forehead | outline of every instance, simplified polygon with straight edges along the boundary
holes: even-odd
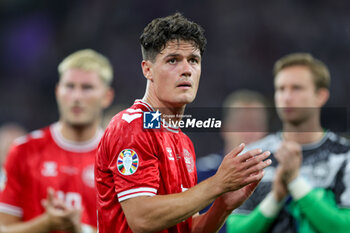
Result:
[[[292,84],[307,85],[313,85],[313,78],[312,74],[310,70],[307,66],[299,65],[295,65],[297,66],[293,66],[287,67],[283,69],[279,72],[278,73],[275,78],[275,86]]]
[[[95,83],[102,82],[102,81],[99,76],[99,74],[95,71],[89,71],[77,68],[72,68],[67,70],[61,75],[60,80],[62,82],[68,82],[91,83]]]
[[[164,49],[161,50],[159,54],[161,56],[166,56],[170,54],[180,54],[185,55],[192,54],[200,57],[200,51],[199,49],[193,41],[175,40],[170,40],[172,41],[168,41],[165,46]]]

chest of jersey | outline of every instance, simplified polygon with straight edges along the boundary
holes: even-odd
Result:
[[[67,151],[59,147],[55,144],[47,143],[44,147],[34,148],[30,151],[30,156],[27,156],[26,167],[26,173],[22,181],[24,186],[23,190],[31,190],[23,196],[24,206],[24,219],[29,219],[43,211],[40,201],[47,198],[47,190],[49,186],[54,189],[56,197],[64,201],[67,206],[86,209],[82,215],[83,221],[95,225],[95,212],[94,208],[96,200],[94,193],[94,161],[96,150],[85,153],[76,153]]]
[[[161,179],[161,183],[158,192],[159,194],[172,193],[177,193],[182,192],[194,186],[197,181],[195,163],[195,159],[194,152],[190,144],[186,139],[181,133],[176,134],[174,133],[165,133],[159,140],[159,144],[160,146],[158,151],[159,163],[159,167]]]

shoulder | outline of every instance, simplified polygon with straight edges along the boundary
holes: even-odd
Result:
[[[332,142],[339,145],[340,146],[346,147],[350,149],[350,140],[333,132],[329,131],[328,130],[327,135],[328,139]]]
[[[48,139],[51,138],[50,133],[49,127],[46,127],[41,129],[35,130],[26,135],[20,137],[14,140],[13,144],[13,148],[22,149],[32,147],[36,147],[40,145],[41,144],[45,145]]]
[[[18,159],[21,159],[21,161],[25,161],[23,159],[27,158],[28,157],[29,159],[36,155],[42,148],[43,147],[48,145],[49,138],[51,138],[49,130],[49,127],[33,131],[28,134],[24,136],[22,136],[14,140],[12,144],[8,153],[8,159],[6,159],[10,161],[14,160],[17,164]]]
[[[141,109],[133,108],[129,108],[123,111],[122,111],[112,118],[111,122],[110,122],[105,131],[100,144],[110,147],[112,145],[119,145],[135,143],[135,142],[140,143],[146,143],[150,138],[152,133],[143,129],[143,112]]]
[[[317,145],[317,148],[320,150],[326,150],[333,154],[350,154],[350,141],[344,137],[341,136],[333,132],[329,131],[327,131],[326,136],[325,136],[323,141]]]
[[[111,121],[107,127],[106,131],[128,131],[141,130],[142,132],[142,119],[143,113],[142,109],[139,109],[131,107],[122,111],[113,117]]]

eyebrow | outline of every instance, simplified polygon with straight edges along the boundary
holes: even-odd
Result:
[[[172,54],[168,54],[168,55],[164,57],[166,59],[170,57],[172,57],[183,56],[177,53],[170,53]],[[193,53],[188,57],[194,58],[201,59],[201,56],[197,55]]]

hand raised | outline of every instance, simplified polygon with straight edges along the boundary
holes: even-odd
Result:
[[[224,158],[217,172],[214,176],[216,177],[217,185],[220,185],[222,189],[222,193],[233,191],[237,190],[251,183],[260,181],[263,176],[263,169],[271,164],[271,160],[269,159],[265,161],[263,160],[267,159],[270,154],[271,153],[267,151],[263,153],[261,149],[255,149],[247,152],[241,155],[239,155],[244,148],[244,144],[242,144],[235,148],[228,154]]]
[[[283,172],[282,177],[285,183],[288,184],[299,175],[299,171],[302,161],[302,152],[301,145],[295,142],[291,141],[284,141],[274,155],[277,160],[279,163]]]
[[[67,207],[63,201],[63,200],[54,197],[54,191],[52,188],[48,188],[48,194],[47,199],[42,200],[42,204],[48,217],[51,230],[56,230],[68,232],[73,233],[77,233],[81,232],[81,209],[71,208]]]

